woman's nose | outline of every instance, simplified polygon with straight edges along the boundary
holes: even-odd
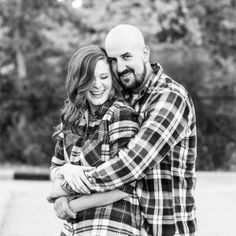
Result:
[[[98,88],[101,86],[101,82],[99,78],[95,78],[92,85],[93,87]]]

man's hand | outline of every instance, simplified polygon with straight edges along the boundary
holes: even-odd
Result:
[[[69,201],[70,197],[61,197],[57,199],[56,198],[54,205],[54,210],[58,218],[66,220],[71,219],[71,218],[74,219],[76,218],[76,213],[74,213],[71,209],[69,205]]]
[[[93,187],[89,180],[87,178],[85,174],[86,171],[89,171],[93,169],[93,167],[87,166],[80,166],[67,163],[61,167],[61,173],[64,177],[64,178],[71,187],[75,192],[84,194],[88,194],[92,193],[89,191],[93,190]]]

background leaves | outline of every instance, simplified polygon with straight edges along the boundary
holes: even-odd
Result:
[[[54,126],[58,123],[60,110],[65,96],[64,83],[69,59],[75,50],[84,45],[91,44],[99,44],[103,46],[105,35],[110,28],[119,23],[128,23],[135,24],[143,31],[147,43],[151,49],[151,62],[160,62],[168,74],[185,85],[192,95],[196,107],[198,127],[198,169],[205,170],[223,169],[232,170],[236,169],[236,77],[236,0],[230,0],[145,0],[141,1],[135,0],[84,0],[81,8],[73,9],[71,0],[58,1],[54,0],[0,0],[0,130],[1,134],[0,151],[0,162],[4,162],[35,165],[49,165],[54,146],[51,137]]]

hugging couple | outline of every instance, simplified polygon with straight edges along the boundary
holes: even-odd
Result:
[[[109,31],[105,39],[105,49],[94,45],[85,46],[76,51],[69,63],[66,84],[67,97],[61,113],[61,122],[56,128],[53,136],[56,143],[55,152],[51,161],[50,174],[52,181],[52,189],[47,200],[52,203],[57,217],[65,220],[60,236],[76,235],[117,236],[139,235],[144,236],[194,236],[196,231],[196,218],[194,192],[196,181],[195,171],[196,153],[196,119],[194,107],[191,97],[184,87],[165,74],[159,63],[151,64],[149,47],[145,44],[143,34],[136,26],[125,24],[115,26]]]

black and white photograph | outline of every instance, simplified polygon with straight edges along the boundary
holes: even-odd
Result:
[[[236,231],[236,85],[236,0],[0,0],[0,236],[236,236]]]

